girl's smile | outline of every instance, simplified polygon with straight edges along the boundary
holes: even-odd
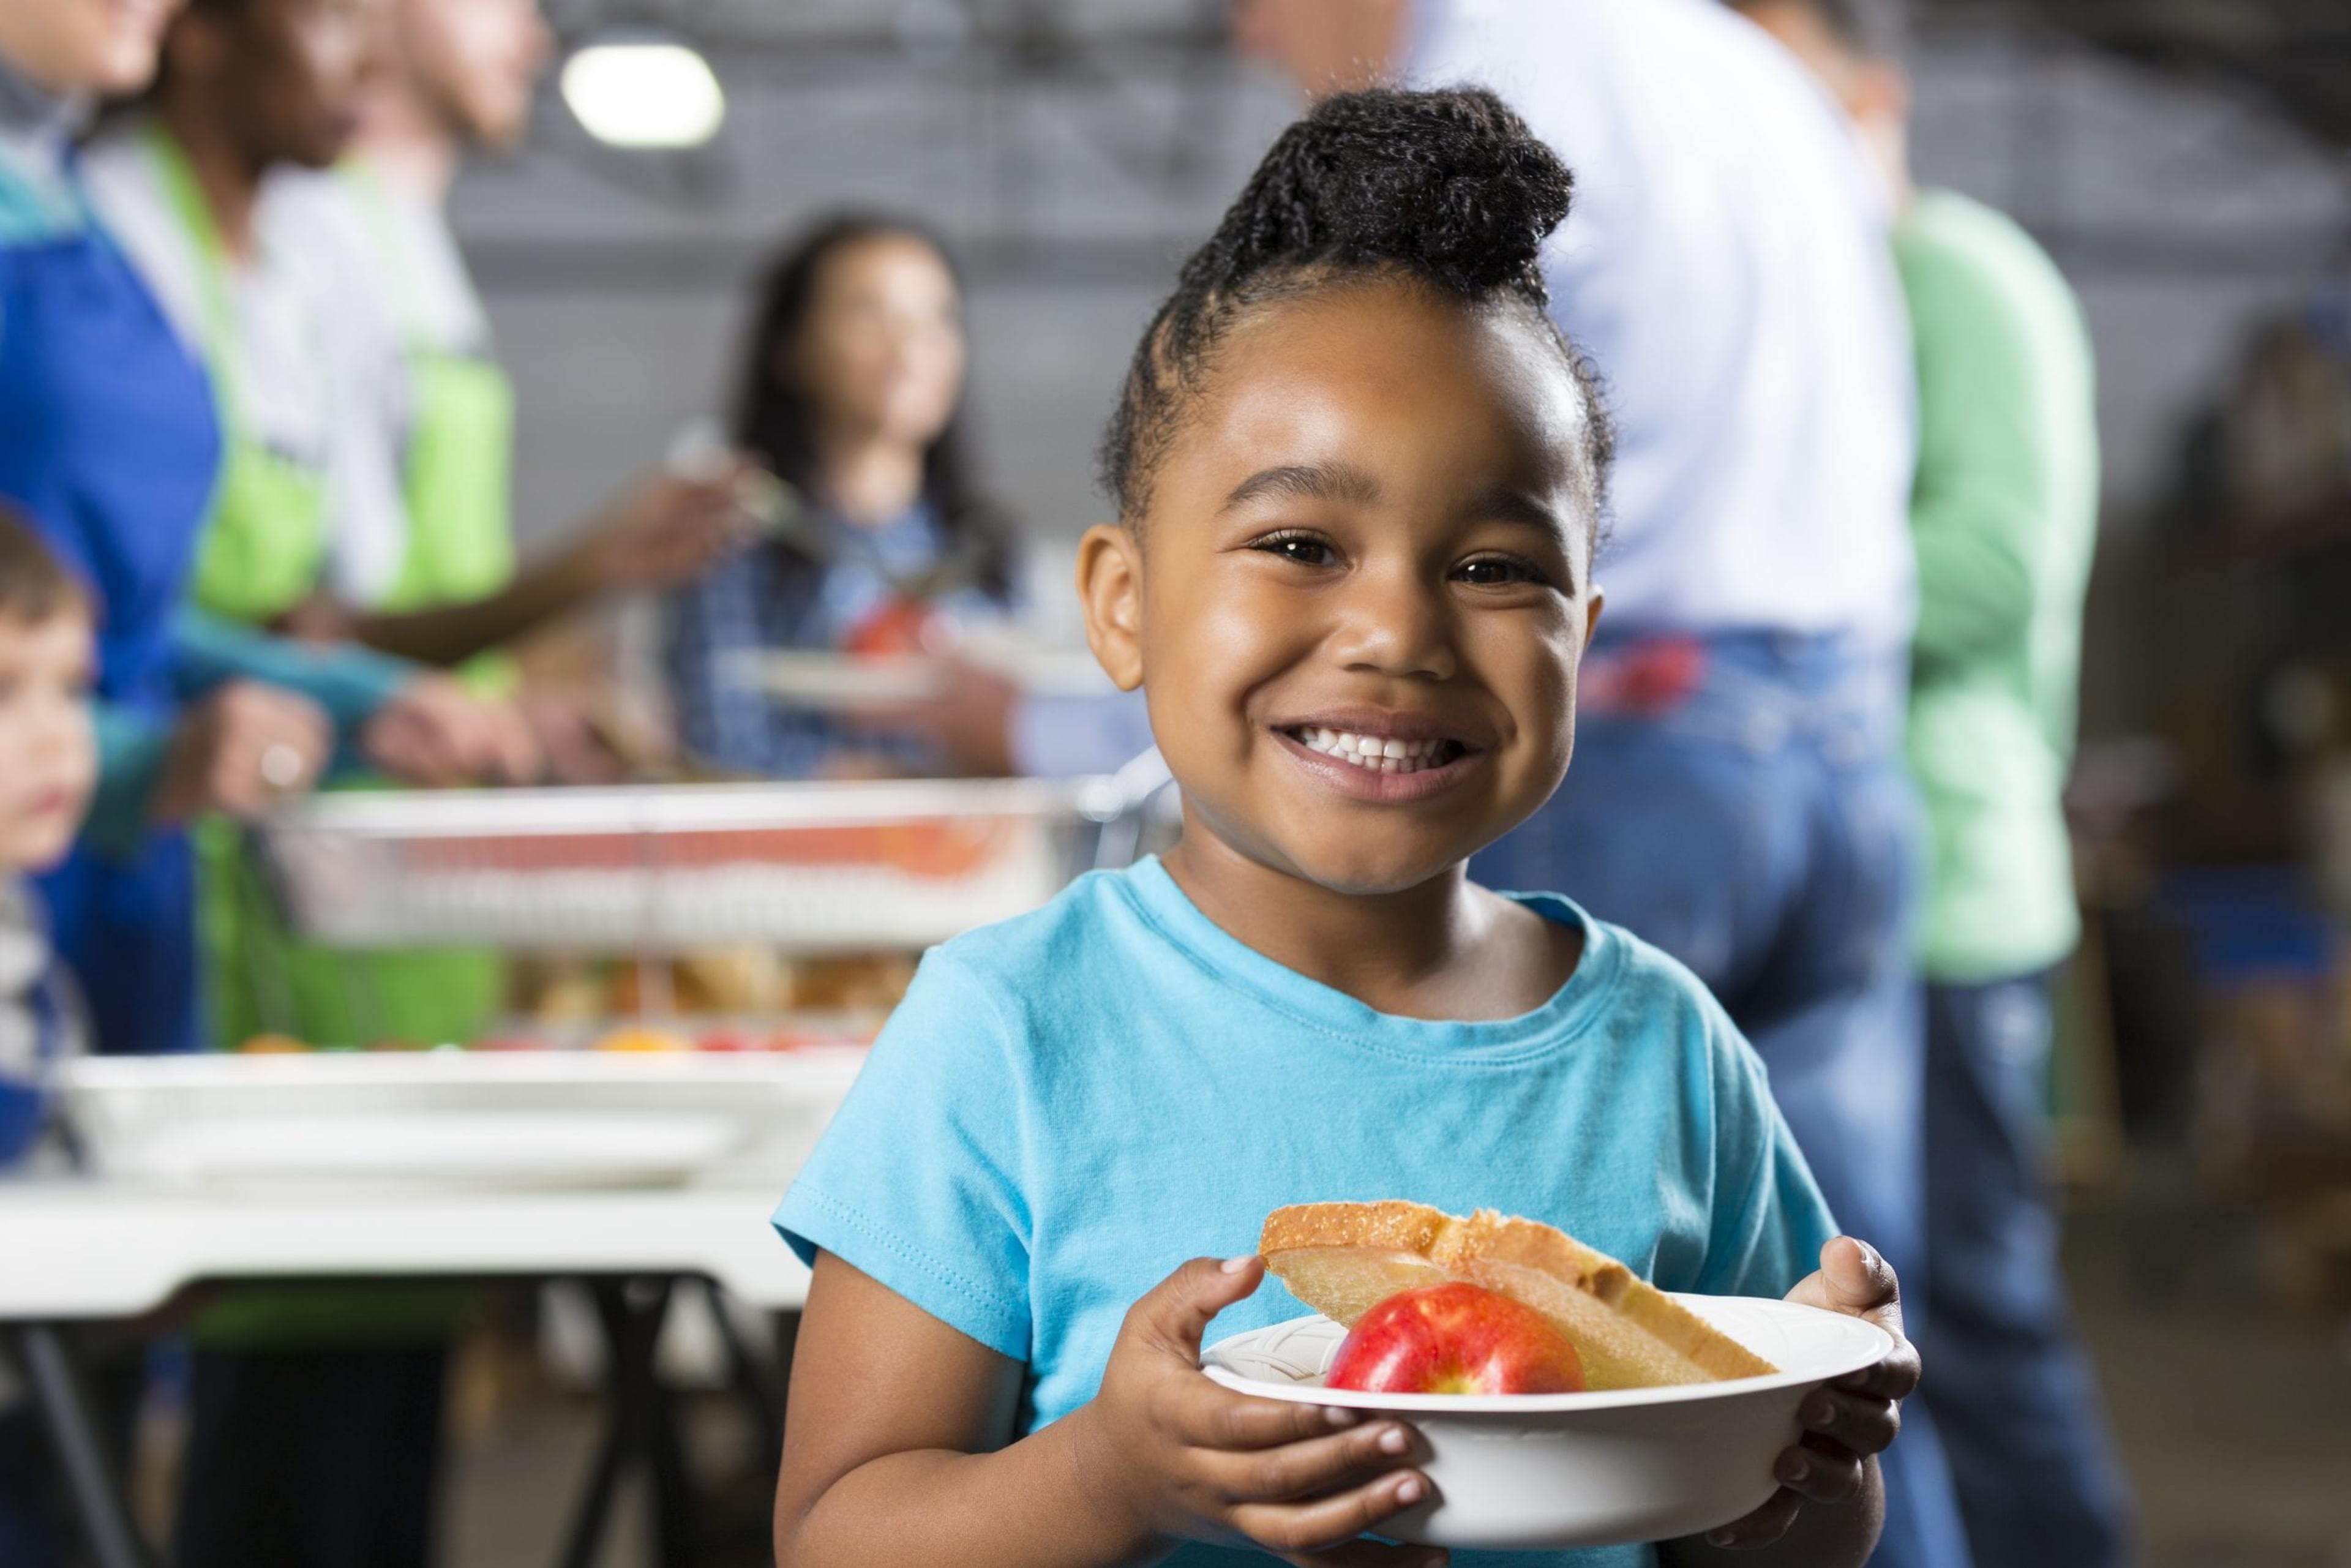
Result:
[[[1458,725],[1414,712],[1351,707],[1322,711],[1293,722],[1277,723],[1271,731],[1310,777],[1349,799],[1384,804],[1398,804],[1430,800],[1463,784],[1490,755],[1490,744],[1479,745]]]

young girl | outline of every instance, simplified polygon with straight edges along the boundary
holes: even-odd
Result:
[[[672,608],[668,661],[683,738],[691,751],[731,769],[772,777],[804,777],[839,768],[850,758],[895,769],[929,770],[944,765],[912,736],[848,729],[820,714],[779,706],[740,676],[740,655],[772,649],[914,651],[899,607],[913,601],[941,600],[1001,610],[1010,600],[1015,562],[1006,528],[974,483],[957,417],[967,362],[959,285],[944,250],[916,225],[898,219],[847,214],[821,223],[789,249],[769,276],[747,356],[735,418],[734,440],[800,493],[811,510],[794,537],[750,548],[680,591]]]
[[[1537,809],[1568,767],[1577,664],[1601,605],[1589,574],[1608,444],[1589,378],[1545,318],[1536,250],[1568,209],[1569,173],[1490,94],[1375,92],[1333,98],[1283,136],[1152,326],[1138,352],[1104,454],[1123,522],[1087,536],[1079,572],[1094,652],[1120,685],[1142,688],[1186,810],[1182,841],[1162,860],[1083,879],[1040,913],[969,935],[934,952],[776,1222],[816,1271],[798,1349],[777,1515],[778,1560],[795,1568],[911,1563],[1043,1565],[1235,1562],[1250,1546],[1303,1563],[1437,1563],[1444,1553],[1356,1539],[1428,1496],[1408,1427],[1234,1396],[1196,1370],[1201,1342],[1297,1314],[1249,1256],[1179,1260],[1202,1246],[1245,1253],[1268,1210],[1290,1201],[1407,1198],[1461,1212],[1484,1204],[1558,1224],[1669,1289],[1794,1298],[1875,1319],[1897,1335],[1886,1363],[1810,1400],[1772,1502],[1707,1541],[1512,1559],[1561,1564],[1709,1563],[1724,1547],[1769,1547],[1741,1560],[1832,1568],[1867,1557],[1879,1517],[1876,1464],[1918,1373],[1883,1262],[1834,1229],[1749,1048],[1686,970],[1555,895],[1498,896],[1467,882],[1465,861]]]

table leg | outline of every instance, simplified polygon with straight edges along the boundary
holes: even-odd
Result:
[[[97,1420],[65,1344],[62,1332],[54,1324],[26,1324],[8,1330],[60,1466],[92,1556],[100,1568],[148,1568],[151,1560],[141,1542],[120,1488],[107,1461]]]
[[[705,1281],[704,1291],[728,1361],[730,1384],[750,1416],[760,1442],[765,1469],[773,1471],[780,1462],[783,1429],[783,1401],[778,1377],[755,1357],[729,1312],[721,1290],[714,1281]]]
[[[660,1384],[653,1358],[672,1293],[672,1281],[600,1279],[589,1282],[606,1341],[608,1429],[590,1485],[576,1514],[562,1562],[566,1568],[590,1568],[601,1545],[621,1475],[637,1458],[645,1461],[651,1484],[651,1512],[657,1562],[664,1568],[693,1568],[695,1558],[690,1490],[682,1440],[668,1396]]]

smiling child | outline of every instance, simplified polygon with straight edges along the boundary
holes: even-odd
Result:
[[[1464,862],[1536,810],[1567,772],[1578,663],[1601,607],[1591,571],[1608,449],[1591,377],[1547,319],[1536,252],[1569,207],[1569,172],[1490,94],[1373,92],[1332,98],[1281,137],[1144,338],[1103,453],[1121,521],[1088,534],[1078,573],[1094,653],[1122,687],[1141,688],[1185,806],[1182,841],[1162,859],[1081,880],[1046,908],[934,951],[776,1221],[816,1271],[799,1343],[775,1531],[779,1563],[1099,1565],[1134,1561],[1434,1563],[1444,1553],[1356,1539],[1427,1496],[1408,1428],[1230,1394],[1197,1371],[1200,1342],[1298,1314],[1252,1258],[1183,1260],[1199,1249],[1245,1249],[1270,1208],[1299,1201],[1407,1198],[1455,1212],[1488,1206],[1555,1223],[1667,1289],[1796,1298],[1874,1318],[1897,1336],[1890,1360],[1812,1401],[1771,1503],[1710,1542],[1512,1557],[1517,1563],[1704,1563],[1736,1545],[1744,1563],[1861,1563],[1877,1530],[1876,1464],[1917,1375],[1884,1264],[1834,1230],[1749,1047],[1686,970],[1559,896],[1500,896],[1468,883]]]

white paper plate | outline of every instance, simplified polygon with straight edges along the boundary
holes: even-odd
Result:
[[[1890,1335],[1860,1320],[1774,1300],[1676,1295],[1676,1300],[1782,1370],[1775,1375],[1674,1387],[1542,1396],[1385,1395],[1324,1389],[1320,1383],[1346,1331],[1313,1314],[1232,1337],[1209,1347],[1202,1359],[1208,1377],[1238,1392],[1262,1397],[1387,1413],[1407,1420],[1420,1432],[1432,1457],[1420,1467],[1436,1489],[1431,1501],[1383,1525],[1380,1533],[1408,1542],[1460,1548],[1546,1549],[1668,1540],[1701,1532],[1745,1515],[1774,1493],[1773,1460],[1799,1435],[1798,1408],[1813,1387],[1872,1365],[1893,1348]]]

